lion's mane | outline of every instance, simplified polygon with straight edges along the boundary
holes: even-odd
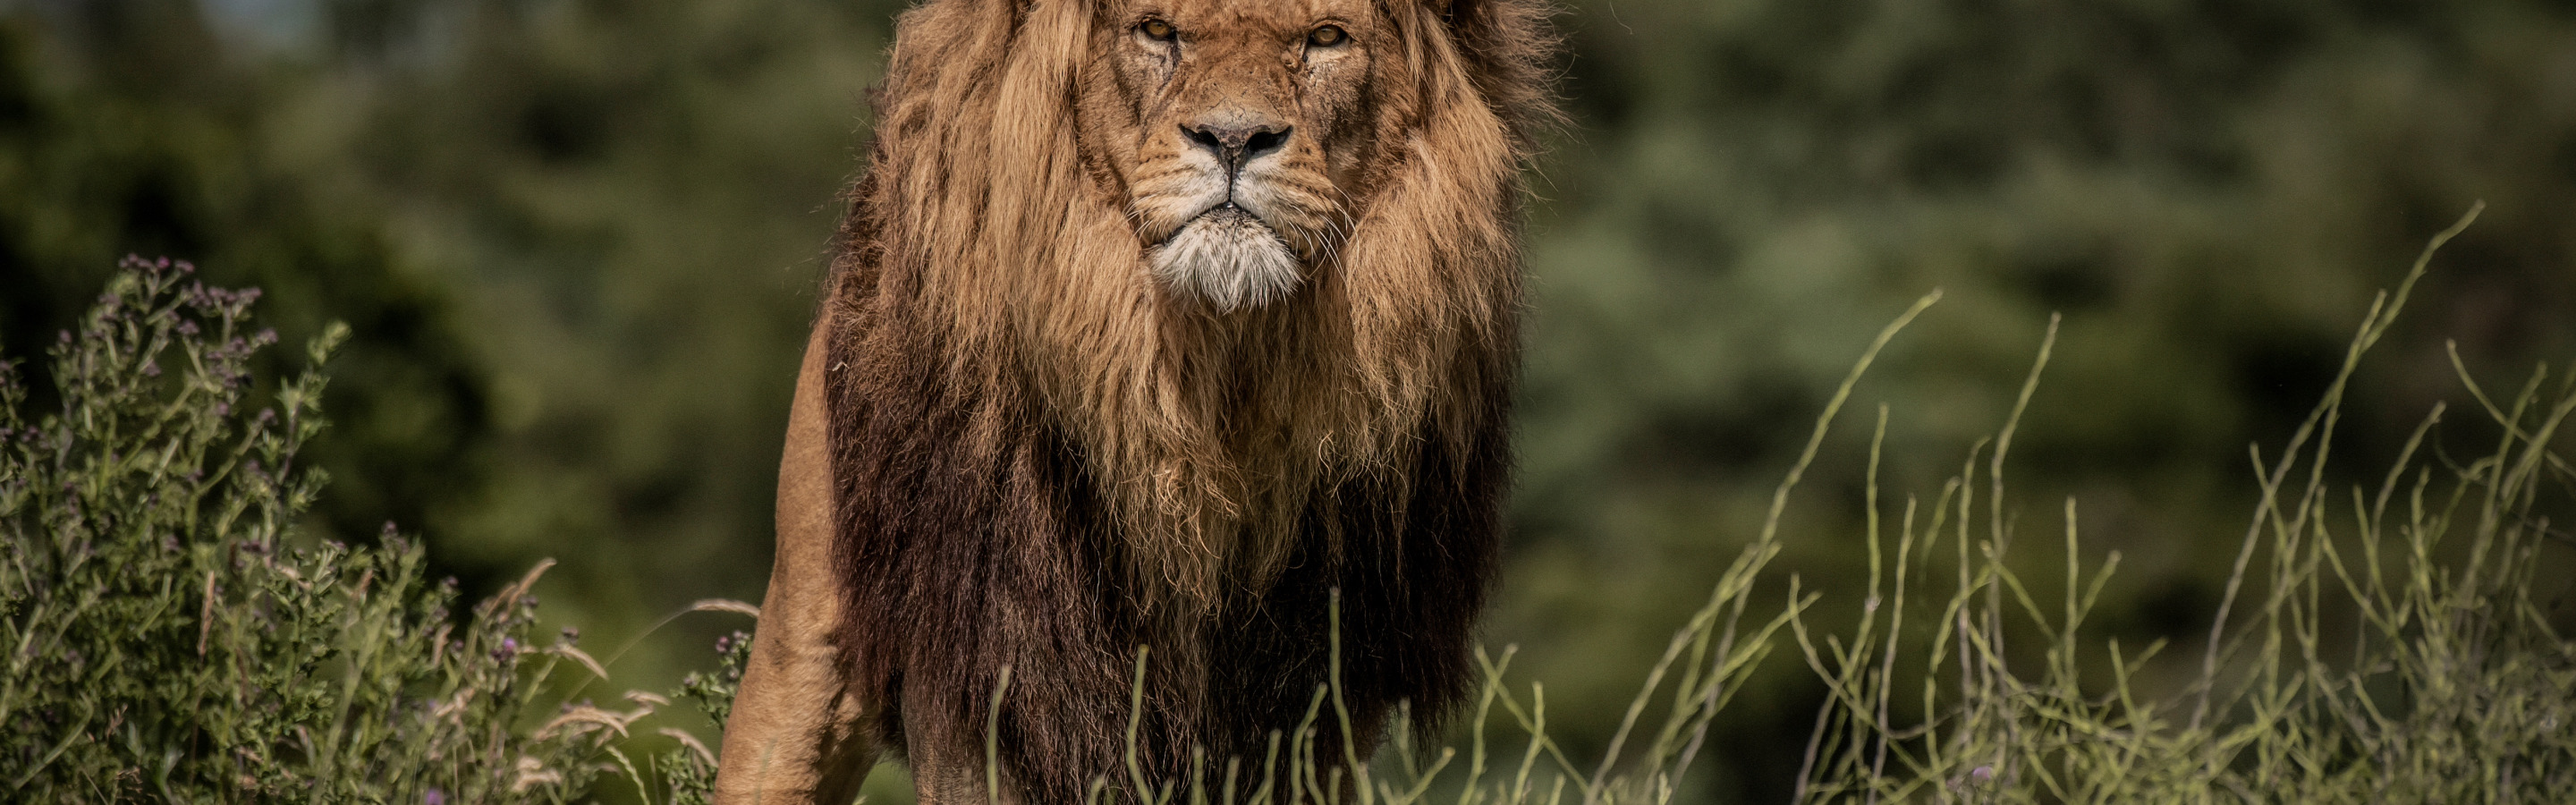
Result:
[[[1517,344],[1519,167],[1533,126],[1551,115],[1540,67],[1553,53],[1539,0],[1379,0],[1402,35],[1400,81],[1378,86],[1380,153],[1346,242],[1289,300],[1221,316],[1162,297],[1139,245],[1076,123],[1080,79],[1094,55],[1089,0],[938,0],[901,17],[868,165],[842,229],[825,305],[837,571],[845,590],[840,641],[883,746],[930,743],[980,758],[987,709],[1004,668],[1014,669],[997,735],[1004,766],[1037,801],[1077,802],[1096,774],[1122,782],[1130,684],[1140,646],[1149,646],[1141,762],[1158,779],[1186,775],[1193,744],[1214,758],[1263,755],[1271,729],[1295,725],[1327,673],[1327,614],[1338,589],[1343,689],[1362,735],[1376,735],[1396,701],[1433,716],[1458,699],[1471,677],[1469,633],[1494,567]]]

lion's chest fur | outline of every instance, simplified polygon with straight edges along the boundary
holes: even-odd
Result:
[[[1171,397],[1134,397],[1166,415],[1117,418],[1078,404],[1110,396],[1069,394],[1020,360],[962,361],[948,331],[884,296],[835,301],[834,368],[827,377],[835,483],[836,561],[846,590],[841,642],[872,701],[894,702],[875,727],[891,745],[980,746],[980,726],[1003,667],[1014,669],[1004,724],[1013,763],[1033,786],[1077,793],[1088,774],[1121,765],[1127,703],[1139,650],[1148,647],[1145,732],[1150,764],[1179,775],[1193,745],[1218,756],[1261,753],[1268,730],[1294,726],[1327,674],[1338,594],[1346,674],[1371,736],[1393,701],[1446,702],[1466,677],[1462,647],[1493,561],[1493,515],[1506,463],[1496,428],[1451,428],[1426,413],[1403,432],[1358,433],[1358,399],[1334,399],[1319,391],[1359,394],[1353,385],[1253,360],[1204,387],[1166,365],[1143,379]]]

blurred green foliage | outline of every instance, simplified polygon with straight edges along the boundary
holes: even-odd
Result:
[[[35,344],[66,324],[116,255],[132,249],[197,257],[215,278],[267,288],[267,315],[291,338],[311,333],[328,310],[355,330],[328,413],[342,425],[315,450],[339,479],[321,511],[331,532],[362,539],[390,519],[434,533],[432,560],[482,592],[506,583],[539,557],[577,558],[548,583],[551,615],[619,644],[680,603],[720,595],[756,599],[767,567],[769,500],[784,411],[839,188],[855,168],[858,120],[892,11],[795,2],[689,3],[332,2],[199,4],[182,0],[132,2],[0,4],[7,103],[0,110],[1,341]],[[679,669],[664,653],[712,641],[717,625],[685,621],[692,638],[646,642],[627,659],[666,683]]]
[[[2208,621],[2253,492],[2243,446],[2280,443],[2328,382],[2372,289],[2388,285],[2424,238],[2482,197],[2490,213],[2447,252],[2346,410],[2357,466],[2385,465],[2426,407],[2455,395],[2444,338],[2482,375],[2576,348],[2576,4],[2555,0],[2421,4],[2352,0],[1583,0],[1560,19],[1572,46],[1562,89],[1577,122],[1535,167],[1530,255],[1535,287],[1513,564],[1489,633],[1554,693],[1553,735],[1583,757],[1606,741],[1642,669],[1752,535],[1807,422],[1872,333],[1928,288],[1949,290],[1858,397],[1892,405],[1886,486],[1929,494],[2004,417],[2050,312],[2066,314],[2052,381],[2031,409],[2011,473],[2029,501],[2079,498],[2089,538],[2130,558],[2092,620],[2129,644],[2184,635]],[[354,328],[326,408],[339,427],[313,451],[336,480],[314,527],[360,539],[389,519],[428,533],[431,562],[485,593],[544,555],[566,560],[544,588],[551,613],[616,646],[698,597],[757,599],[768,562],[769,499],[778,439],[823,248],[865,136],[864,90],[879,74],[894,0],[0,0],[0,344],[44,343],[80,310],[114,256],[131,249],[196,258],[217,278],[267,287],[266,316],[296,340],[338,316]],[[1773,585],[1793,571],[1847,610],[1863,591],[1862,474],[1856,440],[1830,448],[1787,518]],[[1821,686],[1785,666],[1764,674],[1711,739],[1712,795],[1784,796]],[[660,688],[724,623],[684,619],[619,662]],[[2191,669],[2149,667],[2139,683],[2151,692]]]

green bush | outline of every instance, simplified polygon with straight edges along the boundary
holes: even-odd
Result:
[[[0,643],[8,645],[0,692],[0,799],[25,802],[241,802],[293,797],[323,802],[559,802],[585,793],[629,722],[652,710],[649,699],[622,713],[582,704],[542,707],[550,676],[600,671],[567,634],[546,640],[532,633],[536,601],[525,594],[537,573],[455,619],[453,585],[426,582],[420,547],[390,528],[378,545],[303,544],[294,535],[325,479],[297,456],[319,429],[320,365],[347,331],[335,326],[305,350],[312,368],[267,390],[248,368],[275,334],[253,330],[249,310],[258,293],[203,286],[187,263],[130,259],[85,319],[49,350],[62,410],[34,418],[13,363],[0,366]]]

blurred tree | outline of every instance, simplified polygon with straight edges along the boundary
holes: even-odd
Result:
[[[210,282],[263,287],[262,317],[295,344],[337,319],[364,334],[335,360],[336,384],[325,412],[339,425],[309,454],[334,477],[333,492],[317,510],[333,534],[370,538],[389,520],[418,523],[444,502],[474,493],[482,479],[478,456],[489,440],[483,377],[453,327],[449,288],[396,260],[376,219],[326,202],[278,153],[280,137],[265,114],[281,95],[273,67],[229,51],[190,2],[56,4],[0,17],[0,237],[0,341],[33,350],[47,344],[82,311],[124,254],[169,255],[203,261]],[[50,384],[37,377],[36,393],[51,394]]]
[[[442,561],[499,573],[551,554],[568,560],[551,581],[550,611],[617,646],[657,619],[705,596],[758,600],[768,567],[772,493],[786,407],[820,277],[820,257],[842,209],[836,194],[856,168],[864,90],[876,80],[893,4],[762,0],[718,4],[672,0],[517,2],[499,0],[338,0],[320,7],[332,56],[301,114],[343,126],[311,175],[379,207],[393,248],[465,294],[458,308],[470,359],[490,372],[496,441],[488,484],[429,513],[426,530],[448,541]],[[650,642],[624,669],[657,686],[677,672],[668,650],[694,657],[718,632],[742,625],[707,619]]]

